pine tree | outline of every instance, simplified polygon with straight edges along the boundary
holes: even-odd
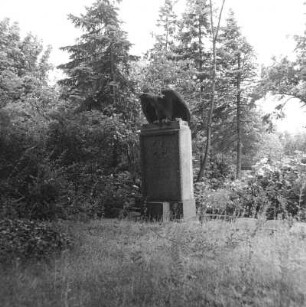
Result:
[[[222,85],[226,90],[227,95],[226,102],[223,109],[224,116],[224,122],[227,123],[226,127],[227,131],[232,131],[232,137],[228,139],[236,143],[236,175],[238,179],[241,174],[241,170],[243,142],[248,117],[252,108],[252,104],[250,100],[250,96],[256,76],[255,53],[253,48],[242,35],[239,28],[233,11],[230,11],[225,27],[222,27],[219,39],[220,47],[218,51],[220,55],[220,59],[219,64],[222,68]],[[233,123],[236,123],[234,131],[233,130]]]
[[[74,45],[61,48],[70,54],[70,62],[59,66],[69,76],[58,83],[66,87],[67,96],[72,100],[81,101],[81,110],[99,109],[107,115],[111,115],[114,113],[119,113],[127,116],[127,110],[126,105],[128,93],[131,89],[131,85],[128,79],[130,60],[129,51],[131,44],[127,39],[127,35],[121,28],[121,24],[118,18],[118,9],[110,0],[98,0],[90,7],[86,9],[86,13],[79,16],[69,15],[69,18],[76,27],[82,29],[83,33]]]
[[[176,83],[178,72],[179,74],[179,64],[173,53],[176,41],[177,25],[178,21],[177,16],[174,10],[174,0],[165,0],[159,11],[159,16],[157,22],[157,34],[154,35],[155,41],[153,48],[148,51],[145,58],[147,64],[144,69],[143,73],[145,77],[142,83],[142,89],[149,89],[150,91],[158,93],[163,88],[167,87],[169,83],[174,84]]]
[[[185,61],[182,69],[189,78],[184,86],[185,96],[189,98],[194,119],[192,125],[193,135],[201,134],[205,130],[206,112],[209,99],[211,58],[211,47],[210,43],[211,39],[211,35],[209,15],[209,8],[207,1],[195,0],[188,0],[186,3],[186,9],[179,24],[178,39],[178,43],[175,52],[177,58]]]
[[[183,16],[182,20],[180,24],[179,36],[180,44],[177,49],[177,53],[181,54],[184,58],[193,59],[196,65],[199,74],[201,74],[204,65],[207,59],[207,51],[210,49],[209,42],[210,35],[209,8],[205,1],[197,0],[187,0],[186,6],[186,10]]]
[[[160,9],[159,13],[159,17],[157,21],[157,27],[161,30],[159,34],[156,35],[156,43],[155,47],[157,47],[161,50],[165,51],[169,51],[173,50],[173,47],[175,43],[175,38],[177,31],[178,22],[176,13],[174,11],[174,0],[165,0],[163,5]]]

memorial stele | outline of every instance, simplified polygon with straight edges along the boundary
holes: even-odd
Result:
[[[182,219],[187,220],[196,217],[196,210],[193,189],[192,155],[191,132],[187,122],[180,119],[173,121],[154,123],[143,125],[140,134],[141,161],[142,165],[143,188],[142,189],[148,216],[153,220],[164,220],[162,221]]]

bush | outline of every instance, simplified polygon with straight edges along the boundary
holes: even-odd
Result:
[[[57,229],[53,226],[45,222],[30,221],[25,219],[21,220],[4,219],[0,221],[0,263],[11,263],[17,259],[23,262],[32,259],[39,260],[47,258],[52,254],[56,253],[62,250],[72,246],[72,238],[68,235],[62,232],[61,229]]]
[[[38,147],[33,147],[24,151],[20,158],[16,161],[14,167],[10,167],[10,172],[6,178],[0,178],[0,217],[25,218],[47,220],[51,220],[65,217],[65,206],[67,202],[67,193],[69,184],[64,175],[64,170],[58,167],[54,162],[50,161],[45,151]]]
[[[195,184],[195,188],[194,191],[197,209],[198,214],[201,219],[205,215],[219,216],[220,215],[226,216],[231,215],[235,215],[238,211],[236,205],[233,201],[231,197],[233,193],[228,189],[224,188],[215,190],[210,188],[205,183],[201,182]]]
[[[136,143],[135,137],[136,135],[135,131],[128,129],[127,125],[116,115],[110,118],[97,111],[89,111],[78,114],[65,114],[65,118],[62,114],[56,114],[55,118],[50,125],[47,134],[46,143],[47,151],[51,153],[50,158],[57,161],[62,165],[69,166],[78,163],[85,163],[97,165],[107,173],[113,172],[117,168],[121,166],[130,158],[131,149]]]
[[[86,219],[97,216],[116,217],[137,204],[140,198],[139,187],[139,174],[138,137],[134,128],[125,123],[119,115],[108,117],[97,111],[74,113],[63,105],[57,109],[46,111],[43,118],[28,105],[25,113],[20,106],[13,105],[9,110],[0,110],[0,180],[0,218],[22,218],[39,220],[74,219]]]
[[[263,213],[269,219],[286,218],[284,217],[293,216],[299,219],[306,219],[306,189],[305,166],[300,157],[295,157],[287,158],[272,165],[265,160],[258,164],[255,176],[249,178],[246,184],[238,185],[231,185],[232,194],[231,197],[240,203],[240,214],[249,217],[255,217]]]
[[[100,186],[101,189],[99,198],[100,200],[100,207],[103,208],[103,216],[112,218],[121,216],[122,217],[126,216],[130,210],[142,210],[142,200],[139,186],[135,184],[132,177],[130,173],[126,171],[116,174],[112,174],[108,176],[104,176]]]

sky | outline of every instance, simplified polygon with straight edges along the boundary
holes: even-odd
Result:
[[[225,11],[222,19],[226,17],[229,7],[233,9],[242,32],[250,44],[255,48],[259,62],[269,64],[272,56],[286,55],[291,56],[294,46],[292,36],[296,34],[302,34],[306,27],[306,5],[302,5],[305,0],[225,0]],[[50,60],[55,66],[65,63],[69,60],[67,53],[59,50],[60,47],[73,44],[80,33],[67,18],[68,14],[80,15],[85,12],[85,6],[90,6],[96,0],[0,0],[0,19],[7,17],[13,22],[18,21],[22,35],[30,32],[42,39],[45,46],[49,45],[53,47]],[[120,17],[123,22],[122,28],[127,31],[129,41],[134,45],[131,51],[139,56],[153,45],[152,31],[154,32],[159,9],[165,0],[122,0],[120,7]],[[178,0],[177,7],[178,13],[183,12],[185,0]],[[221,3],[221,0],[215,0],[216,3]],[[58,77],[55,72],[54,78]]]
[[[295,34],[302,34],[305,28],[306,8],[303,4],[304,0],[225,0],[225,18],[229,8],[233,8],[242,32],[254,47],[258,54],[259,61],[267,64],[273,55],[286,54],[292,52],[293,44],[289,37]],[[90,6],[95,0],[2,0],[0,6],[0,19],[7,17],[19,23],[22,34],[31,32],[43,40],[44,44],[53,46],[53,51],[51,55],[51,61],[56,65],[64,63],[68,60],[68,56],[64,51],[59,51],[60,47],[73,44],[80,33],[67,18],[68,14],[80,15],[85,12],[85,6]],[[165,0],[123,0],[120,6],[120,16],[124,23],[123,27],[128,33],[128,38],[134,45],[132,52],[140,55],[148,49],[153,43],[152,35],[154,31],[159,9]],[[178,0],[177,7],[179,12],[183,11],[185,0]],[[221,3],[221,0],[216,0],[216,3]]]

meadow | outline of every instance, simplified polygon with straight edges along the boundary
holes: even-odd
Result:
[[[276,224],[260,220],[255,221],[246,219],[229,222],[218,220],[195,222],[146,223],[112,219],[92,220],[87,223],[70,223],[65,226],[75,236],[76,244],[72,250],[67,250],[47,261],[23,264],[16,262],[11,266],[1,268],[0,283],[1,307],[19,306],[134,306],[306,306],[306,234],[301,230],[293,232],[287,220]]]

